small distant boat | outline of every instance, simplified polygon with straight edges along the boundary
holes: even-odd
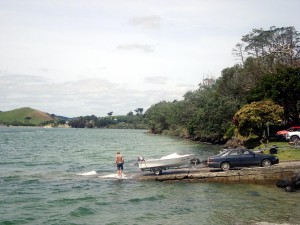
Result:
[[[181,166],[187,165],[191,164],[191,160],[195,159],[195,155],[194,154],[190,154],[180,155],[176,153],[174,153],[169,155],[161,157],[160,159],[149,159],[145,160],[144,158],[139,156],[138,161],[137,160],[139,167],[142,171],[151,171],[155,173],[156,175],[160,175],[162,174],[162,170],[165,170],[171,168],[178,168]]]

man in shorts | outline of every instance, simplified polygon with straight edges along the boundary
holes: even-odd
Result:
[[[118,176],[120,176],[121,178],[123,170],[124,159],[122,155],[121,156],[120,152],[117,152],[116,157],[115,155],[115,160],[117,167],[118,172]]]

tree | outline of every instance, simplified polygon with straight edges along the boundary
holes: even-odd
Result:
[[[238,59],[239,60],[243,63],[241,64],[244,65],[244,56],[245,52],[244,49],[244,45],[243,43],[239,43],[235,45],[235,48],[233,48],[232,52],[234,56],[236,56]]]
[[[99,128],[100,127],[106,127],[114,123],[114,120],[110,119],[112,118],[106,117],[102,117],[104,118],[100,118],[96,121],[95,122],[95,126]]]
[[[223,69],[222,72],[222,76],[217,80],[216,85],[217,92],[221,95],[224,95],[234,99],[237,101],[244,102],[245,97],[251,88],[252,87],[252,83],[257,81],[250,81],[251,77],[246,75],[247,74],[243,68],[239,65],[235,65],[235,66]]]
[[[292,115],[298,118],[300,106],[298,92],[300,95],[299,85],[300,85],[298,72],[292,71],[281,71],[281,68],[300,68],[300,34],[292,27],[284,27],[280,28],[272,27],[269,30],[257,29],[242,37],[242,43],[237,44],[232,52],[240,59],[242,63],[226,68],[222,71],[222,75],[213,85],[200,85],[197,90],[187,92],[184,96],[184,100],[171,102],[161,102],[152,106],[145,114],[148,122],[151,128],[154,132],[162,133],[166,131],[182,130],[186,129],[189,137],[203,141],[210,141],[222,138],[225,133],[233,130],[232,118],[234,118],[235,124],[239,129],[246,136],[252,133],[261,136],[266,122],[275,123],[280,120],[283,113],[282,106],[284,107],[284,114],[289,117]],[[250,105],[252,101],[263,101],[266,99],[271,99],[278,104],[271,103]],[[250,106],[240,108],[247,103],[247,100]],[[286,90],[289,86],[291,90]],[[274,87],[270,87],[271,83]]]
[[[271,123],[276,124],[281,120],[283,113],[283,109],[280,105],[276,104],[269,100],[263,100],[265,101],[254,102],[245,105],[234,115],[233,119],[234,125],[238,128],[238,132],[244,136],[249,137],[252,133],[262,138],[267,123]]]
[[[286,65],[293,65],[298,64],[300,56],[300,34],[296,31],[294,27],[285,27],[277,28],[274,26],[268,30],[258,29],[253,29],[251,33],[243,36],[242,40],[245,44],[244,50],[250,55],[255,56],[255,58],[264,58],[269,60],[270,65],[273,65],[274,63],[278,63]]]
[[[201,90],[195,92],[193,98],[192,95],[188,98],[196,108],[194,108],[190,116],[187,128],[188,128],[189,132],[193,137],[193,139],[199,139],[203,141],[219,141],[224,138],[222,137],[232,125],[231,120],[238,108],[239,103],[240,102],[229,96],[219,94],[216,90],[216,86],[215,86]]]
[[[133,112],[131,110],[128,114],[127,112],[127,116],[133,116]]]
[[[112,116],[113,114],[113,112],[111,112],[107,113],[108,116]]]
[[[147,121],[148,124],[152,133],[161,133],[169,129],[171,125],[170,119],[173,111],[172,108],[172,103],[164,101],[162,101],[152,106],[147,110],[145,114]]]
[[[70,121],[69,125],[74,128],[85,128],[86,120],[86,118],[81,116],[78,118]]]
[[[28,121],[32,119],[32,118],[28,116],[23,119],[28,122]]]
[[[94,123],[92,122],[87,122],[85,125],[86,128],[94,128]]]
[[[143,112],[143,108],[138,108],[136,109],[135,110],[135,111],[137,115],[141,115]]]
[[[299,124],[300,106],[300,67],[287,67],[282,66],[278,69],[276,74],[267,74],[258,82],[257,86],[252,89],[248,96],[248,102],[262,100],[268,98],[281,105],[284,109],[284,120],[287,121],[290,119],[292,120],[294,124]]]

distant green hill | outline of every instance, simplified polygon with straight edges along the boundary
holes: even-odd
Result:
[[[38,110],[27,107],[17,109],[9,111],[1,112],[0,113],[0,124],[8,125],[25,126],[34,126],[39,125],[48,121],[53,121],[54,119],[46,113],[42,112]]]

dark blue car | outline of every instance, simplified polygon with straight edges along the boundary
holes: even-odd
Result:
[[[273,155],[257,153],[247,149],[228,149],[215,156],[212,156],[208,158],[207,165],[210,167],[216,168],[220,168],[225,171],[226,170],[228,170],[233,167],[238,167],[259,166],[266,167],[274,164],[278,164],[279,160],[277,156]]]

